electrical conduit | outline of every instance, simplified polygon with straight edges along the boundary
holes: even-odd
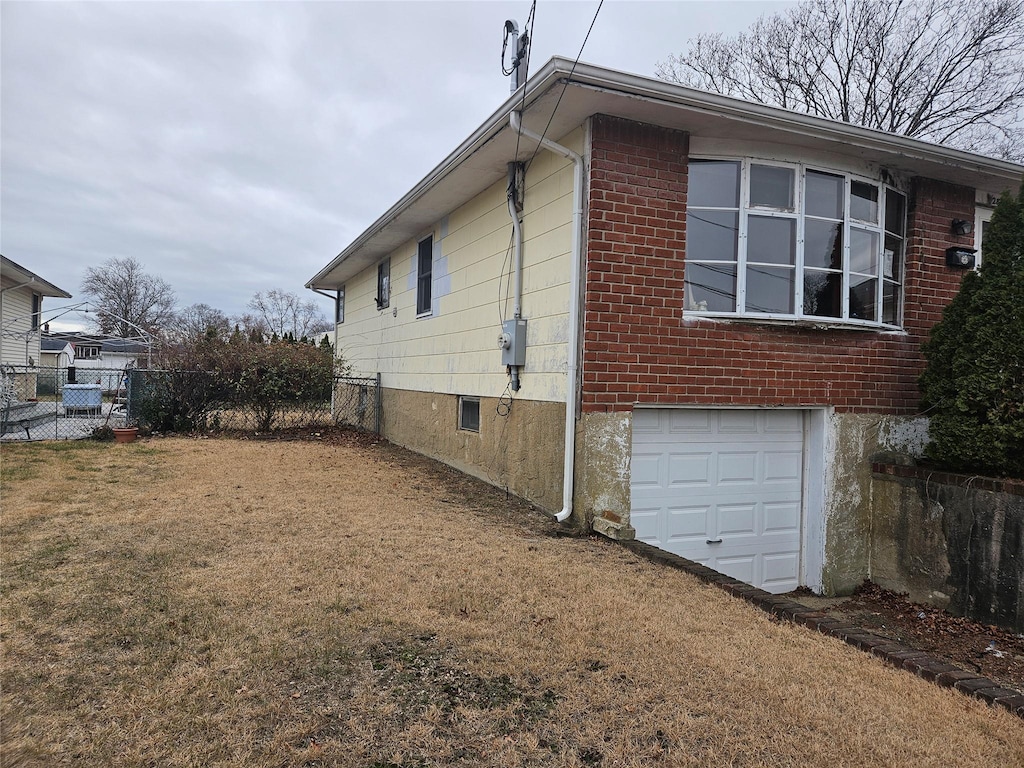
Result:
[[[536,141],[548,150],[571,160],[574,164],[573,208],[572,229],[569,329],[567,346],[568,358],[563,484],[563,509],[554,516],[557,521],[562,522],[571,517],[573,501],[575,444],[575,417],[577,405],[577,386],[579,343],[579,296],[580,292],[584,170],[583,158],[573,151],[523,127],[520,113],[513,110],[510,114],[510,127],[521,135]],[[514,211],[514,205],[510,205],[510,211]],[[521,269],[521,262],[516,268]],[[513,214],[514,221],[518,218]]]

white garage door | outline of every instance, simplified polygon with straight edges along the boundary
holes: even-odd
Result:
[[[804,413],[792,410],[731,410],[638,409],[634,412],[631,475],[631,521],[638,539],[774,593],[788,592],[799,585],[800,573],[804,426]]]

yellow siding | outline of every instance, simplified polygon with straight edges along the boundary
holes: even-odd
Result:
[[[501,321],[512,317],[511,222],[506,203],[506,183],[502,180],[433,226],[433,238],[441,243],[441,260],[435,257],[433,283],[435,315],[417,318],[415,274],[418,241],[430,234],[429,230],[392,252],[390,268],[391,292],[389,308],[378,311],[375,306],[377,267],[368,268],[346,284],[345,322],[338,326],[339,350],[357,374],[381,373],[383,385],[388,388],[489,397],[500,397],[508,381],[497,344]],[[523,226],[523,316],[528,320],[527,351],[519,398],[546,401],[563,401],[566,393],[569,286],[571,264],[573,163],[547,152],[539,152],[527,171]],[[562,142],[580,152],[584,138],[580,129]]]
[[[31,329],[32,292],[29,287],[4,291],[0,300],[0,315],[2,315],[2,345],[0,345],[0,363],[22,366],[29,364],[29,357],[37,364],[40,359],[39,332]],[[17,284],[12,280],[4,279],[2,285],[5,289]]]

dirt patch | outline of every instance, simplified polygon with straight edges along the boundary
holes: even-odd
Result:
[[[1024,635],[950,614],[940,609],[909,601],[906,597],[867,581],[850,597],[839,599],[818,598],[804,589],[791,594],[794,599],[879,635],[932,654],[969,671],[975,672],[1010,688],[1024,691]]]

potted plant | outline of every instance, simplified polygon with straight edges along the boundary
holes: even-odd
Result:
[[[116,443],[129,443],[134,442],[138,435],[138,426],[126,422],[124,426],[117,427],[113,427],[114,438]]]

